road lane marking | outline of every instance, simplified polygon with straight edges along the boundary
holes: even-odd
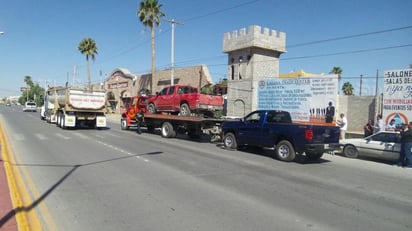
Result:
[[[42,230],[40,220],[35,210],[32,206],[33,204],[31,200],[25,184],[18,167],[14,165],[15,161],[8,146],[9,143],[2,126],[0,126],[0,133],[1,152],[10,191],[10,195],[12,200],[13,208],[16,212],[15,214],[18,227],[19,230]],[[0,121],[0,125],[3,123]]]
[[[24,141],[25,140],[25,136],[24,135],[20,133],[17,133],[13,135],[13,139],[17,141]]]
[[[136,154],[132,153],[120,148],[104,142],[100,141],[97,142],[107,147],[119,152],[124,153],[130,156],[134,156],[135,158],[143,160],[145,162],[149,162],[149,160],[140,156],[139,155],[141,154]]]
[[[47,139],[49,138],[44,135],[39,133],[35,133],[37,134],[34,134],[38,139],[43,140],[49,140]]]
[[[71,137],[66,136],[60,133],[59,133],[54,134],[58,137],[66,140],[71,139]]]

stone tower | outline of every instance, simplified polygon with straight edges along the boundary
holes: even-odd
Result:
[[[264,27],[263,32],[261,26],[252,25],[247,31],[244,27],[238,31],[228,32],[224,34],[223,43],[223,52],[228,54],[228,61],[227,78],[228,82],[227,105],[227,116],[241,117],[252,111],[257,109],[257,88],[259,80],[276,77],[279,77],[279,58],[282,53],[286,52],[285,46],[286,36],[285,32],[278,32]]]

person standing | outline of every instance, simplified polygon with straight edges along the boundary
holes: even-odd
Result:
[[[378,114],[380,115],[377,115],[377,120],[375,124],[374,131],[374,133],[376,133],[380,131],[383,131],[384,129],[384,121],[383,123],[382,115]]]
[[[399,162],[399,165],[403,166],[405,163],[405,167],[412,168],[412,122],[410,122],[409,121],[408,128],[405,132],[404,128],[400,131],[401,135],[401,150]],[[406,159],[406,164],[405,161],[405,157]]]
[[[344,114],[345,113],[341,113],[340,116],[341,117],[337,120],[337,124],[340,128],[340,137],[343,141],[345,138],[348,125],[347,119]]]
[[[395,119],[391,119],[390,123],[386,126],[385,130],[388,131],[396,131]]]
[[[333,106],[331,101],[330,101],[327,108],[326,109],[325,118],[325,122],[328,123],[332,123],[333,121],[333,120],[335,113],[335,107]]]
[[[367,123],[364,127],[364,137],[367,137],[373,134],[373,122],[370,118]]]

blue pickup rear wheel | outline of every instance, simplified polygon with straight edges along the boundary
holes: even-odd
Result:
[[[235,135],[233,133],[229,132],[224,135],[223,142],[225,147],[229,149],[237,149],[237,143]]]
[[[292,145],[289,141],[285,140],[281,140],[276,146],[275,150],[275,154],[276,158],[282,161],[289,162],[294,160],[296,155],[296,153]]]

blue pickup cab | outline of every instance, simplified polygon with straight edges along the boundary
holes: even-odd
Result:
[[[325,152],[332,151],[339,143],[339,127],[335,126],[305,124],[293,123],[289,112],[276,110],[258,110],[252,112],[243,118],[236,120],[230,120],[224,121],[222,125],[223,143],[226,148],[232,149],[236,149],[241,146],[255,146],[265,148],[272,148],[275,152],[275,157],[280,160],[289,162],[294,160],[297,154],[305,154],[307,159],[312,160],[320,159]]]

